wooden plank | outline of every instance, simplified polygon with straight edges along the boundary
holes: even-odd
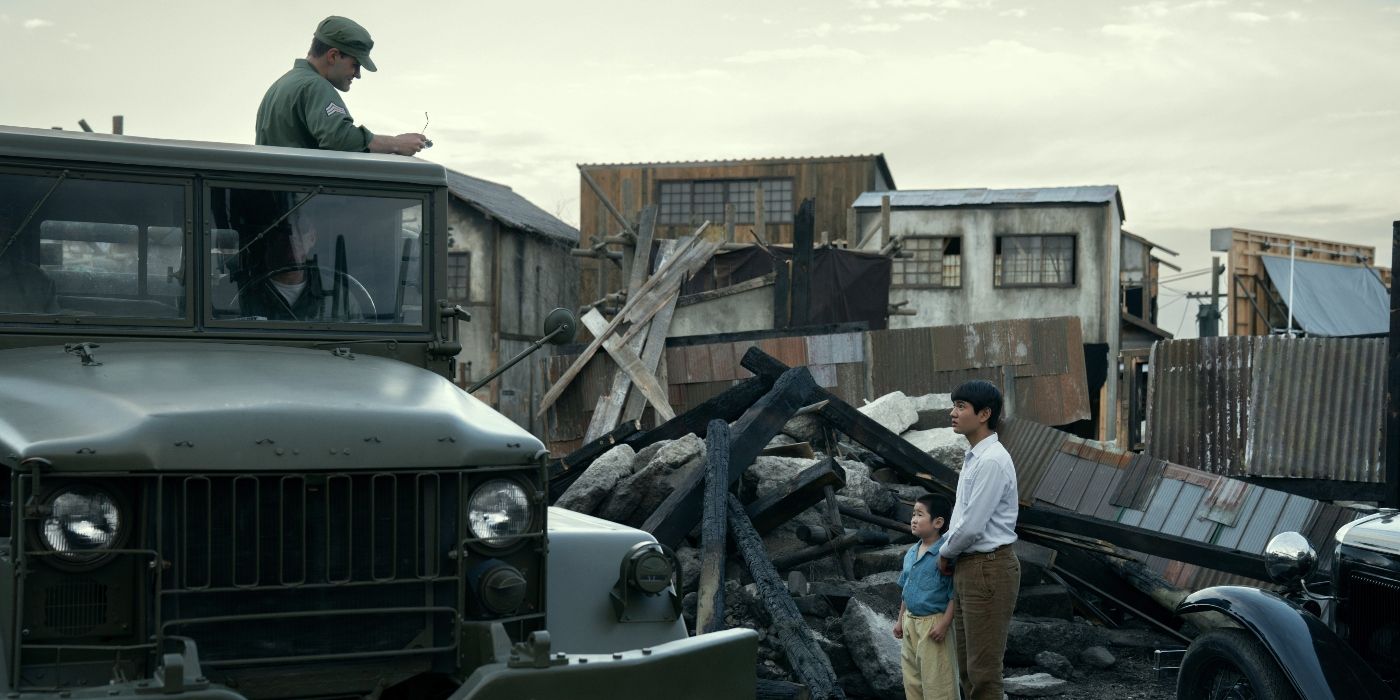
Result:
[[[777,646],[782,649],[796,678],[807,686],[813,698],[824,700],[845,697],[829,659],[823,651],[798,609],[784,582],[768,557],[762,539],[755,530],[737,497],[730,494],[728,504],[728,521],[731,535],[757,586],[760,602],[768,612]]]
[[[845,484],[844,470],[832,458],[828,457],[794,476],[773,493],[748,505],[745,510],[759,534],[767,534],[799,514],[824,500],[826,488],[842,488]]]
[[[774,383],[769,392],[751,406],[734,425],[730,450],[730,483],[735,483],[747,468],[797,410],[807,404],[812,393],[819,390],[806,370],[799,367],[782,374]],[[663,544],[674,547],[696,526],[700,515],[703,472],[696,470],[689,475],[641,526]]]
[[[662,304],[679,289],[680,280],[691,271],[692,267],[707,261],[720,243],[701,240],[702,227],[696,235],[681,242],[673,260],[644,283],[637,296],[629,299],[626,306],[609,324],[607,328],[600,336],[596,336],[540,401],[539,416],[552,405],[602,346],[604,342],[624,321],[639,325],[651,319],[660,309]],[[671,285],[675,287],[669,294],[663,289],[658,294],[651,294],[658,287]],[[698,244],[704,256],[692,254]]]
[[[828,524],[832,532],[841,532],[845,530],[841,517],[833,485],[826,485],[823,490],[824,494],[825,512]],[[842,545],[838,539],[837,544],[843,574],[847,580],[856,580],[853,555],[850,547]]]
[[[712,420],[705,439],[707,449],[701,535],[700,573],[698,591],[696,633],[703,634],[723,629],[725,594],[725,573],[727,518],[730,432],[728,423],[722,420]]]
[[[617,364],[621,370],[631,377],[632,382],[641,390],[658,414],[666,420],[674,418],[667,394],[653,375],[645,369],[641,361],[633,351],[624,345],[624,341],[614,335],[607,337],[603,344],[604,348]],[[591,332],[606,333],[606,321],[596,309],[591,309],[580,318],[582,322]],[[625,399],[625,394],[621,399],[614,395],[608,400],[620,402]]]
[[[600,400],[584,439],[591,440],[609,430],[621,419],[639,417],[645,408],[642,401],[649,396],[647,388],[638,386],[634,392],[631,372],[615,372],[610,389],[603,395],[606,400]],[[639,364],[641,371],[652,377],[655,373],[658,353],[645,353],[645,347],[652,337],[651,329],[658,329],[661,336],[660,344],[664,345],[664,337],[669,327],[671,315],[676,303],[674,298],[651,322],[648,333],[634,339],[626,346],[634,353],[639,353]],[[641,241],[645,241],[645,247],[649,254],[656,215],[655,207],[648,207],[642,214]],[[645,281],[646,261],[636,268],[629,284],[629,298]],[[669,262],[674,246],[672,242],[663,242],[660,261],[662,266]],[[666,402],[668,409],[670,405],[669,395]]]

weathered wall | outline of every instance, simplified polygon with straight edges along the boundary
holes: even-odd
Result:
[[[1106,299],[1117,299],[1117,274],[1104,274],[1111,269],[1115,252],[1108,243],[1117,239],[1118,223],[1113,204],[1088,207],[1055,206],[1006,208],[897,209],[891,212],[891,228],[894,235],[961,236],[962,287],[946,289],[891,288],[891,304],[907,300],[918,315],[890,317],[892,329],[966,324],[987,321],[1074,315],[1081,319],[1084,343],[1114,343],[1118,327],[1118,304],[1106,304]],[[1076,235],[1076,269],[1073,287],[997,288],[994,283],[995,236],[999,234],[1068,234]],[[878,225],[880,210],[861,210],[857,220],[862,231]],[[878,249],[878,236],[867,243],[866,250]]]
[[[472,321],[458,326],[463,349],[458,356],[460,382],[467,385],[481,378],[541,335],[545,316],[554,308],[578,309],[578,259],[569,255],[570,243],[501,226],[476,209],[454,198],[449,210],[449,233],[451,249],[472,251],[469,304],[462,305],[472,312]],[[534,411],[546,386],[537,363],[524,361],[475,394],[523,427],[537,433]]]

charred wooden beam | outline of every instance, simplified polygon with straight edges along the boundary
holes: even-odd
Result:
[[[819,544],[815,545],[772,560],[772,564],[778,571],[785,571],[801,565],[856,546],[882,546],[891,544],[891,538],[884,533],[866,530],[858,530]],[[855,578],[853,573],[849,578]]]
[[[757,678],[755,700],[810,700],[810,695],[805,687],[799,684],[783,681]]]
[[[835,531],[840,531],[844,530],[834,488],[829,485],[824,488],[825,513],[830,527]],[[843,575],[848,580],[855,580],[854,558],[849,546],[838,545],[837,550],[839,554]],[[890,539],[886,537],[886,543]]]
[[[759,534],[766,534],[809,508],[822,501],[826,488],[842,488],[845,483],[845,472],[832,458],[828,457],[796,475],[775,492],[748,505],[746,511]]]
[[[729,481],[732,486],[762,450],[797,410],[810,401],[810,395],[818,389],[807,368],[798,368],[780,375],[766,395],[750,407],[733,425],[730,447]],[[700,519],[703,472],[695,469],[645,521],[643,528],[663,544],[674,547],[694,528]]]
[[[696,634],[702,634],[717,631],[723,628],[727,518],[730,427],[724,420],[715,420],[710,423],[706,439],[706,466],[701,535],[701,556],[696,623]]]
[[[795,675],[810,691],[812,697],[820,700],[845,697],[829,660],[804,620],[784,582],[768,557],[762,540],[736,497],[730,495],[728,501],[728,521],[730,533],[756,584],[761,604],[766,608],[773,623],[772,627],[778,646],[782,648]]]
[[[882,517],[847,506],[838,506],[839,512],[844,516],[906,535],[912,541],[913,537],[909,523]]]
[[[951,496],[956,492],[957,472],[937,460],[863,414],[839,398],[824,389],[818,389],[814,396],[814,401],[826,401],[818,413],[831,425],[882,458],[889,465],[903,472],[914,481],[930,489]],[[778,376],[789,369],[786,365],[756,347],[751,347],[741,359],[742,366],[759,376]]]

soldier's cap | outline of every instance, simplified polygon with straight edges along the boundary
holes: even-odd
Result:
[[[367,30],[356,22],[347,18],[338,16],[330,16],[321,21],[315,32],[314,37],[324,43],[358,60],[364,69],[373,72],[378,70],[369,55],[374,43]]]

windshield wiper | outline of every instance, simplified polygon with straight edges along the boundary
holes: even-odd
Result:
[[[3,247],[0,247],[0,257],[1,259],[11,246],[15,242],[37,212],[47,201],[56,189],[64,182],[68,175],[68,171],[64,170],[44,195],[34,204],[16,229],[8,238]]]

